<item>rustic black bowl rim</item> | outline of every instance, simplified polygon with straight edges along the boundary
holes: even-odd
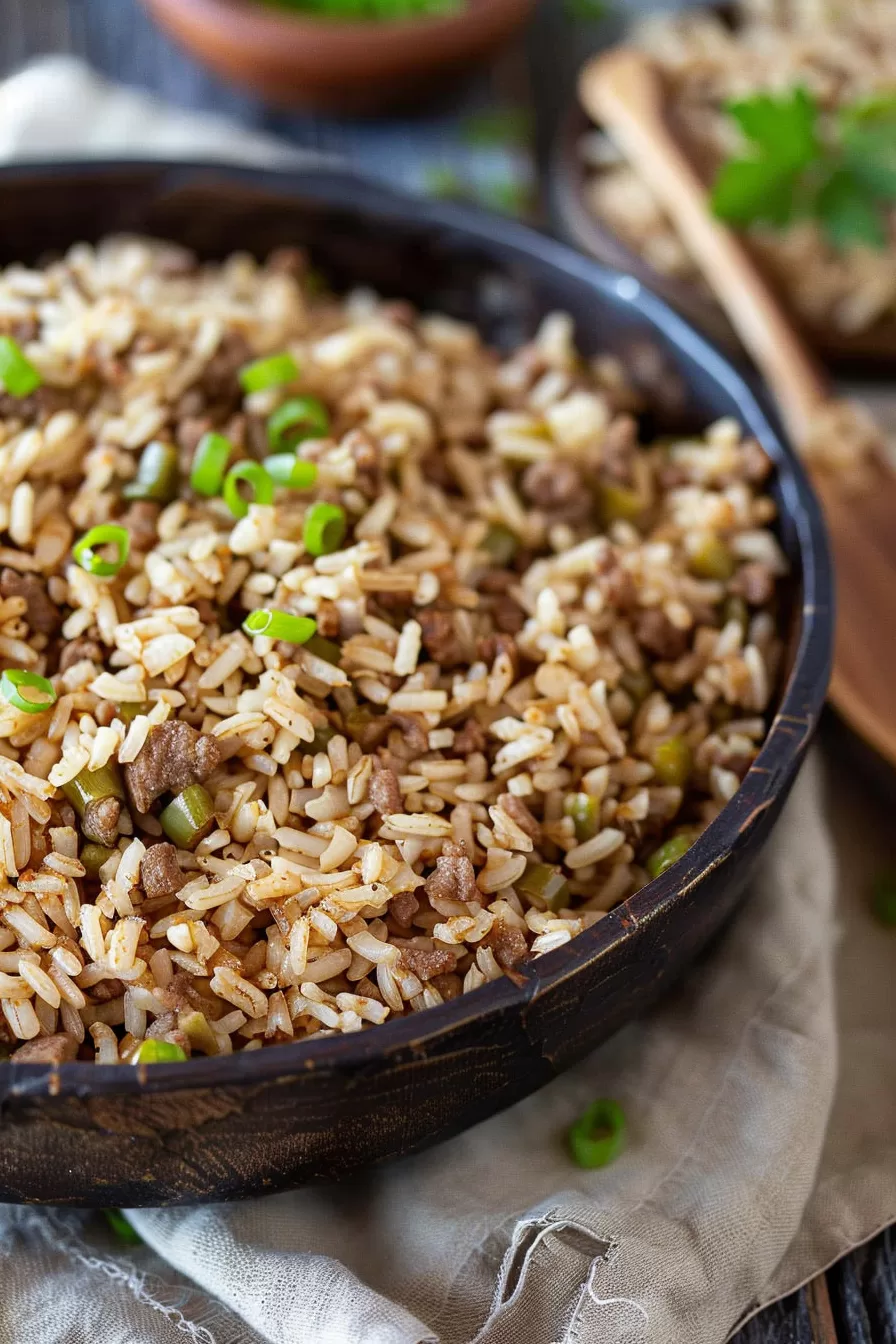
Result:
[[[820,508],[803,467],[744,376],[702,335],[633,276],[618,272],[516,221],[469,206],[406,195],[351,172],[332,168],[256,169],[224,162],[152,159],[73,160],[0,166],[0,186],[9,187],[19,179],[81,176],[85,182],[146,167],[185,181],[204,177],[272,190],[287,197],[294,193],[339,207],[388,216],[399,210],[416,224],[457,233],[502,249],[507,259],[548,265],[589,288],[620,299],[675,346],[700,363],[750,421],[776,464],[780,494],[797,534],[802,568],[802,612],[793,665],[764,745],[736,795],[680,861],[570,943],[538,959],[528,969],[521,988],[504,977],[454,1001],[380,1025],[374,1030],[175,1064],[129,1067],[78,1061],[61,1065],[5,1064],[0,1092],[8,1096],[71,1095],[83,1097],[183,1091],[211,1087],[241,1087],[313,1070],[350,1074],[391,1055],[424,1055],[428,1043],[462,1021],[487,1020],[515,1007],[525,1021],[526,1007],[682,899],[736,848],[739,840],[788,783],[821,714],[827,689],[833,634],[833,580],[830,553]]]

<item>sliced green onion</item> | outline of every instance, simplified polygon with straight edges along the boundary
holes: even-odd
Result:
[[[57,694],[51,682],[38,674],[22,669],[5,669],[0,678],[0,692],[7,702],[19,711],[31,714],[42,713],[54,705],[57,699]],[[38,699],[21,694],[20,688],[26,688],[38,692],[42,698]]]
[[[592,838],[596,835],[599,828],[600,814],[600,804],[596,799],[583,792],[567,795],[564,804],[564,814],[572,818],[576,840],[580,843]]]
[[[317,556],[327,555],[338,550],[346,535],[347,525],[345,512],[340,506],[318,501],[310,508],[305,518],[303,530],[303,542],[306,550],[311,554]]]
[[[731,578],[736,568],[737,561],[730,548],[715,533],[707,532],[700,536],[688,557],[688,565],[690,572],[701,579],[721,581]]]
[[[329,743],[337,734],[337,730],[328,724],[316,728],[313,740],[308,745],[308,752],[311,754],[326,752]]]
[[[274,482],[261,464],[247,459],[239,462],[228,473],[223,484],[223,497],[231,512],[237,518],[242,518],[248,514],[250,502],[265,505],[272,503],[274,495]],[[247,501],[241,493],[239,486],[243,480],[252,487],[252,501]]]
[[[263,635],[272,639],[297,644],[304,644],[316,631],[316,623],[313,618],[295,615],[277,610],[261,608],[251,612],[244,621],[242,627],[245,633],[251,636]]]
[[[547,863],[536,863],[528,868],[515,885],[518,892],[532,900],[543,903],[548,909],[555,912],[568,906],[570,902],[570,896],[568,883],[561,870]]]
[[[170,841],[180,849],[193,849],[215,826],[215,817],[213,801],[208,792],[200,785],[191,785],[175,797],[162,812],[159,819],[163,830]]]
[[[84,770],[61,786],[63,791],[81,818],[90,804],[111,797],[125,801],[125,792],[122,780],[115,766],[109,764],[94,771]]]
[[[308,638],[304,643],[307,650],[316,656],[337,667],[341,661],[342,651],[340,645],[316,633]]]
[[[25,398],[42,385],[42,379],[39,373],[25,356],[16,341],[10,337],[0,335],[0,381],[8,394],[17,398]]]
[[[270,456],[263,461],[264,468],[278,485],[295,489],[307,489],[315,483],[318,473],[318,467],[313,463],[297,457],[288,451]]]
[[[568,1138],[571,1155],[578,1165],[586,1169],[602,1168],[616,1159],[624,1147],[626,1134],[625,1115],[618,1103],[609,1099],[600,1099],[588,1107],[569,1129]]]
[[[652,675],[646,670],[627,670],[621,675],[619,685],[627,693],[638,707],[651,693],[654,688],[654,681]]]
[[[646,869],[651,878],[657,877],[663,873],[683,856],[692,845],[694,836],[687,833],[682,833],[669,839],[659,846],[648,859],[646,863]]]
[[[275,453],[294,448],[304,440],[323,438],[329,433],[330,423],[328,411],[320,400],[310,395],[289,399],[270,415],[267,421],[267,430],[269,442]]]
[[[232,444],[225,436],[211,431],[204,434],[197,446],[193,461],[190,478],[191,488],[198,494],[208,497],[216,496],[220,493],[226,468],[232,449]]]
[[[90,529],[76,544],[73,549],[73,556],[79,566],[96,577],[112,577],[118,574],[128,559],[130,543],[129,533],[125,527],[115,524],[101,524]],[[105,560],[99,552],[106,546],[115,546],[117,553],[116,560]]]
[[[896,927],[896,873],[888,871],[878,875],[874,882],[872,890],[872,906],[874,914],[880,923],[888,927]]]
[[[692,771],[693,755],[690,745],[682,735],[676,735],[660,743],[653,752],[653,763],[657,778],[662,784],[684,788]]]
[[[103,1213],[112,1231],[119,1240],[132,1245],[142,1244],[142,1239],[128,1221],[122,1211],[115,1209],[105,1209]]]
[[[89,876],[95,878],[99,876],[99,870],[116,851],[106,846],[91,842],[83,846],[80,855],[80,860]]]
[[[149,702],[145,701],[143,702],[124,702],[118,705],[116,717],[122,720],[124,723],[129,724],[133,722],[135,718],[142,714],[148,713],[152,706]]]
[[[299,368],[292,355],[287,352],[282,352],[255,361],[243,367],[239,373],[239,379],[244,393],[250,394],[288,383],[294,380],[299,375]]]
[[[505,569],[513,560],[519,547],[519,539],[510,529],[500,523],[490,526],[483,540],[482,545],[496,565]]]
[[[175,1062],[183,1062],[187,1060],[187,1056],[184,1050],[177,1044],[160,1039],[148,1038],[142,1042],[132,1058],[132,1063],[136,1065]]]
[[[155,440],[145,446],[139,461],[135,478],[123,486],[122,493],[123,497],[130,500],[148,500],[164,505],[171,503],[177,496],[179,485],[179,469],[178,452],[173,444]]]
[[[616,521],[636,522],[644,511],[644,502],[638,492],[627,487],[607,483],[600,486],[600,507],[603,520],[606,525]]]

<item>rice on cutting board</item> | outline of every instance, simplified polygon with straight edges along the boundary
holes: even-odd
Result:
[[[7,392],[0,409],[0,843],[0,1038],[16,1060],[113,1062],[257,1048],[325,1032],[350,1032],[457,997],[562,945],[680,856],[735,791],[762,743],[778,658],[776,587],[787,566],[774,534],[766,455],[727,420],[697,436],[640,445],[618,365],[577,355],[568,317],[548,316],[532,342],[502,359],[470,327],[359,291],[344,300],[313,292],[300,253],[278,252],[262,267],[243,254],[204,267],[178,248],[137,239],[111,239],[35,271],[12,265],[0,277],[0,365]]]

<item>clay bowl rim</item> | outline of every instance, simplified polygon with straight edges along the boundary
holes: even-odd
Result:
[[[775,464],[780,503],[793,528],[801,571],[792,664],[767,736],[740,789],[682,859],[565,946],[536,959],[525,972],[522,988],[504,977],[458,999],[362,1032],[179,1063],[130,1066],[75,1061],[57,1066],[34,1063],[0,1065],[0,1098],[153,1094],[251,1085],[313,1071],[347,1076],[390,1057],[413,1058],[464,1021],[493,1019],[510,1010],[524,1018],[529,1005],[625,941],[640,926],[661,916],[701,883],[706,874],[732,856],[736,863],[739,844],[790,781],[823,709],[830,668],[833,632],[833,577],[831,559],[820,507],[803,468],[745,376],[700,333],[633,276],[618,272],[514,220],[470,206],[406,195],[341,169],[255,169],[226,163],[174,160],[71,161],[63,163],[18,163],[0,167],[0,186],[13,187],[18,179],[104,176],[151,167],[175,181],[191,175],[274,191],[287,200],[293,195],[378,218],[379,227],[389,229],[391,216],[399,213],[421,228],[466,237],[521,270],[548,268],[622,303],[675,348],[695,360],[751,420]]]
[[[576,149],[583,134],[601,129],[581,106],[577,96],[572,98],[559,119],[550,149],[548,171],[551,217],[557,233],[600,263],[627,270],[681,314],[735,363],[746,358],[740,341],[721,308],[686,280],[660,273],[607,224],[595,218],[585,202],[584,189],[588,174]],[[817,356],[838,373],[873,379],[896,371],[896,320],[876,325],[854,336],[831,337],[825,326],[802,325],[802,336]]]
[[[230,41],[244,47],[247,55],[279,47],[285,60],[291,57],[284,47],[311,41],[318,49],[323,42],[333,50],[355,48],[361,38],[372,57],[384,51],[393,55],[396,42],[406,47],[410,41],[458,39],[473,26],[482,31],[503,31],[508,16],[519,14],[521,17],[533,7],[535,0],[466,0],[455,12],[386,19],[342,19],[298,11],[294,13],[267,6],[259,0],[143,0],[144,5],[155,15],[173,16],[177,10],[191,21],[227,32]]]

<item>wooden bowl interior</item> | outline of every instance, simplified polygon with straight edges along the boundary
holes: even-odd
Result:
[[[801,762],[823,703],[830,665],[832,579],[819,512],[799,463],[788,453],[746,385],[725,361],[631,278],[619,276],[512,222],[459,207],[397,196],[382,188],[338,172],[279,173],[194,165],[85,165],[1,169],[0,264],[61,253],[71,242],[119,231],[148,233],[180,242],[213,259],[239,247],[263,256],[276,246],[301,244],[338,288],[360,283],[477,324],[489,341],[506,349],[529,337],[546,311],[569,311],[585,351],[613,353],[652,390],[654,430],[693,427],[733,414],[759,436],[779,467],[772,486],[780,509],[780,538],[794,575],[788,652],[774,721],[759,758],[737,795],[680,862],[577,939],[528,966],[521,988],[503,978],[464,998],[357,1034],[143,1070],[85,1064],[0,1066],[4,1137],[0,1150],[0,1200],[127,1206],[202,1201],[261,1193],[313,1179],[344,1175],[364,1163],[400,1155],[483,1119],[538,1087],[648,1006],[687,966],[733,911]]]

